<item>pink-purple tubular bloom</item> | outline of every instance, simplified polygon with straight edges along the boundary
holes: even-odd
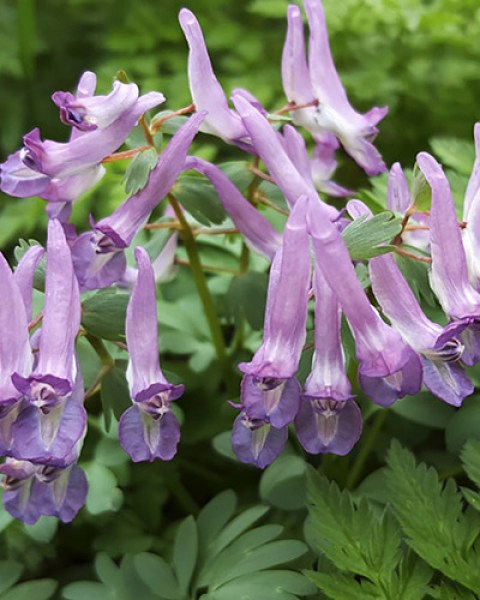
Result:
[[[152,461],[156,458],[169,461],[175,455],[180,436],[180,427],[177,419],[171,409],[170,403],[183,395],[184,386],[169,384],[160,369],[158,344],[156,299],[155,288],[155,275],[147,253],[142,247],[136,247],[135,253],[138,269],[138,276],[133,289],[127,310],[126,327],[126,335],[129,352],[129,362],[127,375],[133,406],[122,415],[119,425],[120,442],[125,451],[129,454],[134,462],[145,461]]]

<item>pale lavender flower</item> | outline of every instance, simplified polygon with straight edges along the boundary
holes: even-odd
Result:
[[[327,132],[320,136],[316,136],[316,145],[310,163],[311,176],[315,187],[318,191],[323,192],[332,197],[344,197],[352,194],[353,192],[332,180],[332,177],[337,167],[337,162],[335,158],[335,152],[338,147],[338,143],[334,135]]]
[[[411,208],[412,200],[407,180],[400,164],[397,162],[392,165],[389,173],[387,195],[387,208],[400,216],[404,217],[407,211]],[[428,251],[430,242],[429,221],[429,215],[415,210],[409,218],[409,223],[417,227],[422,227],[426,229],[403,230],[402,235],[402,242],[407,245],[421,249],[419,250]]]
[[[362,414],[353,399],[350,383],[345,372],[344,358],[340,332],[341,324],[341,310],[337,299],[324,277],[320,268],[316,267],[314,278],[315,308],[315,351],[310,375],[307,379],[298,414],[295,419],[295,428],[298,439],[307,452],[314,454],[321,453],[348,454],[360,437],[362,429]]]
[[[228,215],[244,237],[247,244],[255,251],[272,260],[281,243],[281,235],[259,211],[255,209],[221,170],[213,164],[199,158],[190,156],[185,163],[185,170],[193,169],[203,174],[210,179],[216,190],[219,198]]]
[[[319,105],[293,111],[295,121],[310,131],[314,136],[327,132],[334,134],[341,142],[347,153],[371,176],[386,170],[385,164],[372,142],[378,132],[376,125],[386,114],[388,109],[375,107],[365,114],[361,114],[354,110],[350,104],[343,86],[338,76],[331,54],[323,7],[320,0],[304,0],[310,32],[309,38],[308,81],[303,36],[303,27],[299,10],[295,7],[289,7],[288,29],[283,56],[283,67],[282,72],[285,90],[289,101],[302,104],[315,99]]]
[[[241,96],[233,96],[232,100],[247,129],[256,152],[265,164],[271,176],[284,195],[290,207],[294,206],[297,200],[302,196],[314,198],[322,208],[323,212],[333,219],[337,218],[338,214],[337,209],[322,202],[319,198],[311,178],[307,173],[309,169],[301,155],[299,145],[293,154],[296,165],[292,160],[277,133],[272,128],[267,120],[257,109]],[[302,169],[303,177],[298,168]]]
[[[194,105],[197,111],[206,111],[208,114],[199,130],[219,137],[228,143],[240,143],[248,136],[239,116],[233,110],[229,108],[227,99],[223,90],[214,73],[200,26],[195,16],[190,10],[183,8],[179,14],[179,21],[189,46],[188,74],[191,93]]]
[[[97,182],[103,175],[105,171],[100,163],[103,159],[121,146],[140,117],[147,111],[165,100],[163,94],[152,92],[139,97],[137,85],[115,82],[113,92],[108,96],[93,96],[95,85],[95,74],[88,72],[82,76],[76,96],[61,91],[54,94],[54,100],[61,107],[61,119],[74,127],[69,142],[61,143],[49,140],[41,141],[39,129],[35,129],[25,136],[23,149],[9,157],[0,169],[2,191],[18,197],[26,197],[37,195],[53,203],[71,202]]]
[[[463,230],[462,235],[467,262],[469,278],[472,285],[477,291],[480,291],[480,184],[480,123],[476,123],[474,130],[476,157],[473,169],[468,184],[465,196],[463,210],[463,219],[466,223],[466,228]]]
[[[28,319],[22,293],[7,262],[0,252],[0,288],[2,300],[0,304],[0,328],[2,332],[0,339],[0,456],[10,452],[12,441],[12,426],[18,415],[22,395],[12,382],[12,374],[17,373],[25,377],[29,375],[33,362],[28,330]]]
[[[326,280],[335,293],[348,321],[356,342],[356,352],[359,363],[359,381],[366,394],[375,402],[383,406],[391,405],[397,398],[418,392],[422,381],[422,369],[420,361],[416,353],[402,341],[400,335],[384,322],[372,307],[356,276],[348,251],[337,228],[327,220],[319,204],[311,201],[307,221],[313,241],[316,267],[321,269]]]
[[[184,168],[187,152],[206,113],[197,113],[191,117],[174,135],[158,158],[157,164],[151,172],[147,183],[143,189],[131,196],[112,213],[95,224],[93,232],[87,232],[79,236],[72,248],[73,259],[77,276],[82,289],[96,289],[106,287],[121,280],[126,268],[126,262],[123,250],[129,246],[140,229],[145,225],[154,209],[168,193]]]
[[[427,318],[391,254],[385,254],[369,260],[369,271],[373,292],[386,316],[405,341],[420,355],[423,368],[423,382],[430,391],[444,401],[458,407],[465,397],[473,393],[473,385],[459,364],[464,348],[457,338],[467,325],[461,321],[442,327]],[[364,215],[369,219],[372,215],[370,211],[361,201],[351,201],[347,207],[350,213],[357,217]]]
[[[75,340],[80,324],[80,299],[78,285],[74,272],[70,251],[61,223],[51,219],[48,228],[46,279],[45,284],[45,300],[37,361],[33,373],[27,374],[17,371],[12,376],[13,384],[23,397],[22,408],[12,427],[13,442],[11,452],[14,458],[65,467],[67,457],[84,433],[86,425],[86,414],[83,404],[83,383],[76,360],[75,351]]]
[[[155,459],[170,460],[175,455],[180,436],[180,426],[169,404],[183,394],[184,385],[174,385],[167,382],[160,368],[157,326],[157,315],[154,272],[147,253],[142,247],[136,247],[135,253],[138,269],[138,274],[127,309],[126,336],[129,353],[129,364],[126,372],[133,404],[121,417],[119,425],[120,444],[135,462]]]

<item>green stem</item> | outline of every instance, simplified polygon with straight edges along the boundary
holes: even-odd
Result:
[[[186,487],[182,482],[178,472],[169,465],[166,465],[168,474],[165,482],[167,486],[179,505],[183,508],[186,514],[195,516],[199,513],[200,509],[197,503]]]
[[[181,226],[180,233],[182,237],[188,257],[191,270],[204,311],[210,331],[213,343],[218,359],[222,365],[224,372],[224,378],[228,389],[232,392],[233,376],[233,372],[229,357],[226,348],[221,327],[217,315],[216,310],[201,263],[196,241],[191,228],[185,218],[182,210],[176,198],[170,193],[168,197],[172,207]]]
[[[363,442],[361,446],[354,462],[347,478],[346,487],[349,489],[353,489],[359,480],[366,462],[381,430],[388,413],[386,410],[380,410],[377,414],[368,432],[363,438]]]

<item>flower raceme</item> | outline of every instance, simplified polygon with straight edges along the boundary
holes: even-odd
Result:
[[[451,323],[443,327],[428,319],[390,253],[372,257],[368,266],[370,294],[361,286],[343,236],[345,210],[331,205],[318,192],[341,198],[353,193],[333,179],[339,145],[371,176],[387,169],[373,141],[387,109],[375,107],[363,115],[352,107],[333,63],[321,0],[303,0],[310,33],[307,56],[301,12],[294,4],[288,8],[286,37],[281,64],[284,89],[291,118],[282,128],[249,90],[233,89],[231,104],[216,77],[198,21],[191,11],[183,8],[178,16],[189,47],[188,75],[193,105],[175,113],[193,112],[169,139],[140,189],[78,236],[69,220],[73,202],[105,174],[104,162],[143,152],[145,146],[113,156],[145,112],[166,100],[159,91],[140,95],[136,84],[116,81],[110,94],[96,96],[96,75],[88,71],[81,76],[76,92],[54,92],[52,99],[59,109],[60,120],[71,129],[69,142],[42,141],[38,128],[25,135],[23,149],[9,156],[0,168],[1,190],[17,197],[39,196],[47,200],[48,230],[43,314],[32,317],[32,278],[45,250],[35,245],[25,253],[14,273],[0,254],[0,328],[0,448],[5,507],[13,516],[31,524],[44,514],[70,522],[86,500],[87,480],[77,463],[86,431],[85,390],[75,344],[80,327],[81,295],[115,285],[130,291],[126,317],[126,348],[114,352],[128,352],[127,380],[132,403],[119,420],[119,442],[134,462],[174,459],[181,433],[173,402],[183,394],[184,386],[168,382],[160,366],[157,321],[156,282],[170,273],[180,241],[184,241],[220,362],[231,360],[233,351],[224,347],[222,320],[215,329],[215,302],[208,303],[209,285],[195,260],[196,237],[207,231],[193,222],[186,201],[169,196],[176,216],[147,228],[172,228],[169,240],[152,264],[139,235],[184,172],[192,170],[207,178],[234,227],[214,232],[240,234],[244,242],[239,275],[243,275],[249,256],[246,246],[263,257],[255,266],[271,262],[262,341],[252,358],[237,365],[243,376],[231,444],[239,460],[264,469],[284,450],[290,427],[307,453],[349,454],[362,433],[362,414],[354,396],[367,396],[382,408],[420,390],[422,384],[441,400],[458,407],[474,388],[460,364],[472,365],[480,359],[480,305],[477,228],[480,197],[480,125],[475,126],[477,157],[465,198],[466,231],[460,231],[448,182],[439,163],[425,152],[418,155],[418,164],[433,191],[430,215],[415,212],[404,173],[397,162],[390,170],[386,206],[418,226],[402,229],[394,244],[405,242],[431,254],[431,285]],[[245,170],[252,182],[244,194],[218,165],[189,153],[199,131],[212,135],[253,157],[253,164]],[[342,317],[353,336],[358,367],[358,387],[346,376],[353,371],[343,351]],[[299,373],[312,317],[314,322],[312,367],[304,383]],[[142,118],[147,148],[157,147],[164,117],[151,126]],[[270,199],[260,183],[262,178],[278,188],[286,202],[280,205]],[[357,200],[346,205],[353,219],[370,212]],[[272,218],[272,209],[287,216],[284,224]],[[128,249],[134,246],[134,262],[127,264]],[[303,128],[313,140],[305,142]]]

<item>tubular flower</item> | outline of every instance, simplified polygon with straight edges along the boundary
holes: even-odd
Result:
[[[354,110],[349,102],[344,88],[337,74],[330,50],[323,7],[320,0],[304,0],[310,32],[309,37],[308,80],[303,35],[303,28],[300,11],[297,7],[290,6],[288,14],[288,30],[283,55],[283,67],[282,72],[285,92],[290,102],[301,104],[316,100],[318,105],[295,110],[293,118],[315,136],[328,132],[334,134],[340,141],[348,154],[371,176],[386,170],[385,164],[372,142],[378,132],[377,123],[384,118],[389,109],[375,107],[365,114],[361,114]]]
[[[272,128],[267,120],[257,109],[241,96],[233,96],[232,100],[247,129],[256,152],[265,164],[271,176],[284,195],[291,209],[301,195],[313,198],[322,206],[322,210],[333,219],[338,216],[338,212],[335,208],[324,203],[320,200],[312,181],[309,168],[303,158],[298,146],[298,139],[294,142],[294,136],[290,135],[290,151],[295,160],[295,164],[282,143],[281,139]],[[292,141],[297,145],[292,151]],[[299,172],[299,167],[303,173]]]
[[[0,287],[2,300],[0,304],[0,324],[2,331],[0,338],[0,454],[4,455],[10,452],[12,444],[12,426],[18,416],[22,395],[12,382],[12,374],[17,373],[25,377],[29,375],[33,362],[29,339],[27,314],[21,291],[3,255],[0,252]]]
[[[327,132],[320,136],[316,136],[316,145],[310,162],[311,176],[316,189],[333,197],[344,197],[352,194],[352,191],[340,185],[331,179],[337,167],[337,162],[334,157],[336,149],[338,148],[338,143],[334,135]]]
[[[227,99],[223,90],[214,73],[200,26],[195,16],[190,10],[183,8],[179,14],[179,21],[189,46],[188,73],[191,95],[197,111],[207,111],[208,115],[202,123],[201,131],[214,135],[229,143],[241,143],[247,134],[240,118],[228,105]]]
[[[399,214],[403,217],[407,211],[411,206],[411,198],[407,180],[400,164],[397,162],[392,165],[389,173],[387,195],[387,209]],[[409,222],[413,222],[416,227],[422,227],[418,229],[406,230],[402,231],[402,241],[406,244],[424,250],[428,250],[430,242],[429,223],[429,216],[423,213],[415,212],[411,214]]]
[[[123,250],[129,246],[138,232],[147,221],[151,213],[170,190],[183,169],[189,148],[206,113],[196,113],[173,136],[158,159],[157,164],[150,174],[149,180],[144,188],[129,198],[109,216],[102,219],[95,225],[93,232],[87,232],[79,236],[72,248],[73,259],[80,286],[84,289],[94,289],[106,287],[122,279],[126,266],[126,262]]]
[[[16,371],[12,377],[13,384],[23,397],[22,408],[12,427],[13,442],[11,452],[14,458],[62,467],[66,466],[66,462],[75,445],[84,434],[86,425],[86,414],[83,404],[83,382],[77,366],[75,354],[75,340],[80,324],[80,301],[78,285],[74,272],[70,251],[61,224],[53,219],[48,227],[46,280],[45,285],[45,301],[37,362],[31,375]]]
[[[480,254],[480,123],[476,123],[474,129],[474,133],[476,153],[476,158],[466,191],[464,202],[463,219],[467,226],[462,232],[465,251],[470,282],[477,291],[480,291],[480,262],[479,258]]]
[[[430,229],[432,266],[430,276],[431,286],[447,315],[456,321],[460,320],[467,325],[461,336],[465,349],[462,359],[467,365],[474,365],[480,358],[480,295],[472,286],[468,278],[467,263],[453,200],[448,181],[441,167],[435,159],[427,153],[423,152],[417,156],[417,162],[432,189],[432,201],[430,213]]]
[[[61,143],[49,140],[41,141],[39,129],[33,130],[25,136],[23,149],[9,157],[0,169],[2,191],[18,197],[37,195],[53,203],[71,202],[97,182],[106,172],[100,162],[123,144],[128,135],[139,119],[146,111],[163,102],[166,98],[160,93],[152,92],[139,97],[137,85],[115,82],[113,92],[107,96],[93,96],[97,78],[93,73],[87,72],[82,75],[75,95],[65,92],[56,92],[53,96],[54,101],[60,108],[60,116],[63,122],[74,126],[69,142]]]
[[[170,460],[175,455],[180,436],[180,426],[169,404],[181,396],[184,389],[184,385],[174,385],[167,382],[161,370],[159,360],[157,325],[157,315],[154,272],[147,253],[143,248],[137,247],[135,253],[138,269],[138,276],[133,289],[127,310],[126,329],[126,336],[129,353],[129,364],[126,372],[133,404],[121,417],[119,425],[120,444],[135,462],[155,459]]]
[[[5,463],[0,466],[0,472],[3,476],[3,500],[5,508],[11,515],[27,524],[33,524],[42,516],[54,516],[66,523],[71,522],[85,502],[88,489],[88,485],[85,474],[82,469],[77,466],[74,461],[64,467],[55,467],[37,464],[26,461],[7,458]]]
[[[216,190],[222,204],[235,225],[244,237],[247,244],[255,251],[272,260],[281,243],[281,235],[258,210],[253,207],[223,172],[213,164],[196,157],[187,157],[185,164],[185,169],[193,169],[203,174],[210,179]]]
[[[462,322],[454,323],[444,328],[427,318],[391,254],[386,254],[369,259],[369,269],[373,292],[386,316],[405,341],[419,354],[422,362],[424,384],[431,392],[444,401],[458,407],[465,397],[473,393],[473,385],[459,364],[464,348],[456,336],[460,335],[466,325]],[[353,201],[348,204],[349,213],[358,216],[365,215],[372,216],[370,211],[361,201]]]
[[[315,351],[310,375],[307,379],[301,400],[300,409],[295,419],[295,428],[298,439],[307,452],[314,454],[327,452],[342,455],[348,454],[359,438],[362,430],[362,418],[360,410],[352,398],[351,387],[345,372],[344,359],[340,333],[341,321],[341,310],[336,297],[328,285],[320,269],[316,267],[314,277],[315,307]]]
[[[322,270],[323,274],[331,289],[335,290],[339,302],[345,314],[355,339],[357,357],[359,361],[359,381],[366,394],[375,402],[383,406],[391,405],[396,399],[419,391],[422,379],[422,370],[420,361],[416,353],[403,342],[399,334],[384,322],[371,306],[357,278],[346,247],[335,225],[327,221],[318,203],[311,202],[307,219],[309,231],[312,236],[316,266]]]
[[[281,246],[272,263],[266,306],[263,342],[250,363],[240,363],[239,368],[245,373],[241,389],[241,413],[235,422],[232,437],[233,448],[239,459],[263,467],[280,453],[286,440],[288,424],[293,421],[298,411],[301,388],[294,376],[298,366],[306,335],[307,302],[311,276],[309,245],[305,222],[306,198],[300,198],[296,204],[287,222]]]

